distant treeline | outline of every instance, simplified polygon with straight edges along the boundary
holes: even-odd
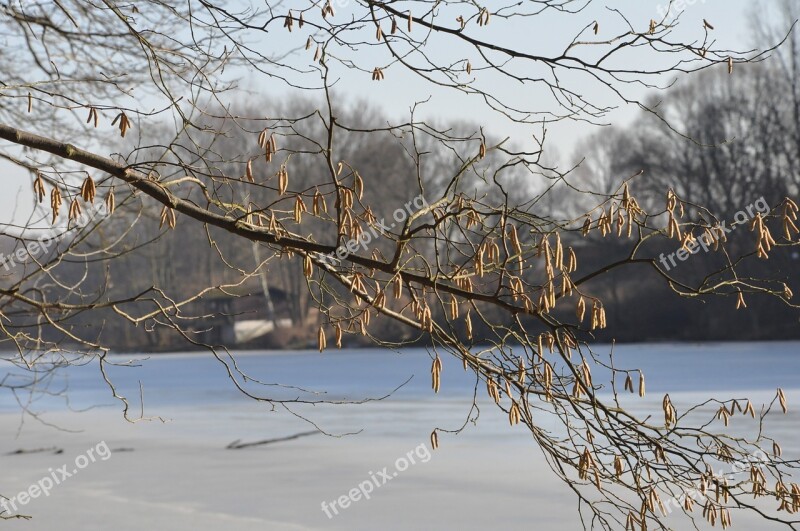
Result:
[[[611,195],[631,175],[630,188],[648,214],[663,214],[667,190],[672,188],[681,199],[708,209],[686,209],[681,220],[725,226],[731,256],[755,251],[755,240],[746,222],[755,210],[780,203],[786,196],[797,198],[800,174],[800,74],[776,61],[743,66],[731,76],[724,72],[709,72],[671,90],[657,108],[660,114],[644,113],[627,128],[606,128],[583,142],[577,149],[578,166],[562,184],[549,191],[546,202],[530,202],[543,185],[523,175],[509,188],[514,203],[567,220],[592,209],[603,198],[575,191],[587,188]],[[93,270],[86,263],[75,264],[75,278],[89,271],[96,276],[98,290],[110,279],[107,297],[115,295],[114,285],[144,291],[153,286],[168,286],[176,300],[197,295],[204,287],[236,284],[237,288],[223,290],[222,297],[250,299],[246,304],[234,304],[229,319],[212,318],[211,294],[175,312],[194,313],[185,326],[193,334],[240,319],[289,319],[292,323],[245,345],[256,348],[295,348],[313,345],[319,317],[297,257],[269,257],[263,248],[187,222],[166,233],[159,230],[158,205],[143,204],[131,211],[145,212],[145,219],[125,219],[124,208],[104,222],[109,226],[97,236],[110,239],[124,229],[138,236],[107,271]],[[661,272],[648,262],[610,271],[591,283],[591,290],[605,302],[608,328],[596,334],[599,339],[623,341],[750,340],[800,338],[800,314],[770,298],[748,293],[748,312],[737,312],[735,290],[728,298],[693,296],[688,302],[681,296],[682,286],[729,279],[725,253],[701,247],[693,254],[682,252],[675,240],[672,247],[642,245],[636,256],[654,259]],[[416,170],[395,138],[378,133],[343,142],[346,158],[364,175],[366,200],[378,219],[388,218],[397,206],[408,202],[406,181]],[[198,347],[152,318],[133,329],[111,310],[82,319],[79,314],[67,326],[95,329],[105,343],[121,350],[175,350]],[[632,241],[594,234],[584,239],[576,229],[565,243],[574,247],[580,261],[574,279],[628,257]],[[739,274],[768,277],[800,294],[800,255],[777,247],[770,253],[769,264],[752,256],[739,266]],[[370,331],[385,341],[426,341],[377,318]],[[455,161],[439,155],[426,168],[426,189],[435,194],[443,184],[436,181]],[[381,123],[384,119],[379,111],[353,106],[349,122]],[[294,187],[328,169],[311,164],[293,168]],[[246,140],[232,136],[221,139],[216,149],[234,151]],[[240,273],[269,258],[263,275],[243,279]],[[370,344],[365,338],[354,334],[345,339],[351,345]],[[387,253],[392,250],[377,240],[371,252]],[[658,276],[667,273],[674,281],[670,290]],[[468,191],[480,191],[480,181],[464,184]],[[453,129],[473,129],[469,124],[452,124]],[[334,236],[313,233],[318,242]],[[481,324],[476,324],[475,339],[482,337]],[[142,244],[160,238],[158,247]],[[146,312],[147,301],[134,305]],[[209,250],[209,234],[215,246]]]

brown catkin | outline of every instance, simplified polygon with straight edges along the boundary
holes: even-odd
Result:
[[[302,214],[307,211],[304,201],[301,195],[297,194],[295,197],[294,212],[293,210],[294,215],[294,219],[296,223],[301,223],[302,219]]]
[[[246,170],[245,174],[248,181],[252,183],[256,182],[255,181],[252,166],[252,159],[248,159],[246,166]]]
[[[105,199],[105,204],[107,212],[109,215],[114,213],[116,205],[115,202],[115,198],[114,193],[112,188],[108,193]]]
[[[69,220],[77,219],[81,215],[82,211],[80,205],[76,197],[70,204],[68,215]]]
[[[516,401],[512,400],[512,404],[509,410],[509,421],[512,426],[519,423],[521,419],[520,409]]]
[[[282,165],[279,171],[279,176],[278,174],[279,182],[279,187],[278,189],[279,195],[284,195],[288,187],[289,176],[285,165]]]
[[[576,316],[581,324],[585,318],[586,306],[585,299],[581,296],[577,304],[576,311]]]
[[[96,108],[92,107],[90,107],[88,117],[86,122],[87,124],[92,123],[96,129],[98,126],[98,113]]]
[[[736,310],[740,309],[745,308],[747,307],[743,294],[741,290],[737,290],[737,299]]]
[[[450,318],[453,320],[457,319],[459,315],[459,306],[458,301],[455,296],[451,294],[451,299],[449,307],[450,309]]]
[[[394,277],[393,282],[393,295],[396,300],[401,298],[402,294],[402,277],[398,274]]]
[[[327,344],[326,335],[323,327],[321,326],[320,325],[318,332],[318,347],[320,352],[321,352],[326,348]]]
[[[343,333],[341,325],[338,323],[334,326],[335,336],[335,343],[337,348],[341,349],[342,347],[342,337]]]
[[[44,183],[41,173],[37,173],[36,179],[34,180],[33,185],[34,191],[40,204],[42,202],[46,194]]]
[[[439,392],[441,384],[441,379],[442,363],[441,358],[437,355],[433,361],[431,370],[432,380],[432,387],[435,393]]]
[[[96,189],[94,182],[88,174],[81,186],[81,196],[84,201],[88,203],[92,203],[95,197]]]
[[[62,197],[59,189],[56,185],[51,191],[51,199],[52,221],[53,224],[57,218],[59,214],[59,210],[61,206],[62,202]]]

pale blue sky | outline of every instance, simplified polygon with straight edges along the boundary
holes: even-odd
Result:
[[[338,87],[339,94],[354,101],[361,99],[367,100],[384,109],[393,117],[406,119],[410,106],[431,96],[431,102],[423,108],[423,116],[440,118],[444,120],[455,118],[467,119],[484,125],[490,133],[511,137],[516,141],[531,147],[530,135],[539,129],[515,125],[482,105],[477,100],[448,91],[434,91],[409,74],[404,75],[395,69],[386,81],[380,83],[380,87],[352,76],[344,77]],[[494,36],[512,47],[521,34],[535,43],[537,52],[547,54],[549,50],[561,50],[577,30],[595,20],[601,20],[601,33],[605,29],[618,31],[619,27],[606,28],[606,24],[614,25],[615,18],[609,18],[608,6],[612,6],[624,13],[632,23],[646,27],[650,19],[659,17],[658,6],[667,7],[667,0],[608,0],[592,2],[591,8],[577,15],[557,20],[525,20],[516,31]],[[716,29],[711,33],[717,40],[717,47],[741,50],[753,47],[752,32],[749,28],[753,0],[685,0],[686,6],[677,38],[702,39],[702,19],[708,19]],[[0,223],[9,220],[19,194],[22,204],[17,205],[18,216],[29,213],[33,202],[30,179],[5,163],[0,163],[0,169],[6,177],[5,191],[0,199]],[[563,157],[570,155],[577,141],[598,130],[584,123],[565,121],[548,127],[548,143]],[[243,82],[254,92],[280,98],[289,94],[288,90],[272,83],[265,89],[263,78],[251,83]],[[636,115],[636,107],[629,106],[621,108],[609,116],[609,121],[617,125],[626,123]],[[525,102],[538,97],[534,94],[514,92],[516,88],[510,85],[497,88],[510,97]],[[588,94],[601,98],[605,96],[595,87],[582,87]],[[347,6],[340,1],[337,16],[347,16]],[[639,98],[644,93],[640,88],[628,94]]]

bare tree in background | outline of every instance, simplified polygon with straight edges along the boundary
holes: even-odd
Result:
[[[493,6],[429,0],[398,2],[354,0],[339,13],[332,4],[142,0],[134,3],[79,0],[8,1],[1,3],[4,77],[0,95],[0,154],[30,174],[41,215],[14,233],[18,246],[27,246],[43,230],[58,241],[13,270],[0,292],[4,342],[18,353],[10,362],[45,375],[62,366],[96,359],[114,395],[128,405],[106,374],[108,349],[99,328],[76,329],[69,324],[85,312],[108,313],[148,330],[167,330],[211,351],[226,368],[233,383],[251,398],[289,409],[323,401],[313,392],[288,400],[251,391],[224,345],[202,344],[190,330],[201,317],[188,312],[190,302],[210,291],[252,278],[278,260],[294,260],[322,317],[317,334],[320,349],[339,344],[345,334],[363,334],[382,346],[378,318],[402,325],[430,344],[433,390],[438,391],[458,364],[472,373],[513,425],[524,424],[554,470],[578,496],[586,527],[638,529],[667,528],[662,518],[674,496],[687,516],[729,526],[732,509],[746,509],[796,528],[800,489],[787,475],[795,467],[762,427],[772,409],[787,407],[783,391],[761,408],[746,399],[712,399],[686,411],[676,411],[668,395],[663,398],[663,419],[635,413],[626,392],[645,396],[645,375],[590,348],[593,331],[606,327],[604,305],[589,287],[614,270],[654,276],[687,294],[719,294],[744,311],[750,293],[779,297],[794,309],[785,285],[737,275],[737,265],[796,243],[797,205],[787,197],[753,220],[750,250],[732,259],[724,277],[697,287],[676,283],[652,257],[636,254],[644,240],[671,239],[690,249],[709,228],[681,221],[686,206],[679,190],[663,190],[664,204],[643,210],[633,177],[601,190],[582,190],[593,201],[583,212],[557,215],[548,194],[569,175],[542,163],[547,125],[564,120],[602,123],[617,104],[632,103],[656,114],[636,97],[641,87],[660,89],[672,76],[715,68],[736,76],[740,63],[760,60],[761,54],[714,49],[711,23],[698,24],[690,42],[678,41],[671,20],[631,20],[615,9],[592,21],[593,0],[542,0]],[[178,227],[205,236],[208,255],[229,267],[231,281],[211,279],[188,295],[171,293],[170,278],[108,278],[105,266],[144,246],[160,246],[159,233]],[[379,123],[348,112],[347,90],[386,90],[420,90],[419,101],[404,116]],[[507,135],[479,127],[437,125],[420,117],[441,99],[458,98],[528,133]],[[360,167],[383,159],[373,151],[377,138],[390,139],[406,160],[396,168],[405,194],[379,203],[383,182]],[[271,106],[270,114],[239,107],[247,84],[276,94],[308,94],[311,109]],[[629,249],[625,256],[590,271],[580,263],[597,234]],[[264,246],[263,262],[228,261],[222,241],[234,238]],[[559,43],[530,38],[542,24],[556,24],[573,34]],[[748,478],[731,484],[714,473],[724,463],[746,463]],[[682,494],[699,484],[709,495],[698,509]],[[378,236],[364,253],[347,242],[364,241],[373,228]],[[104,214],[76,226],[82,214],[102,204]],[[61,272],[64,261],[81,263],[82,274]],[[128,238],[137,223],[161,226]],[[436,428],[430,436],[434,447],[448,430]],[[543,428],[544,417],[557,420],[558,429]],[[747,425],[744,434],[728,429],[729,423]],[[610,381],[593,380],[592,373],[610,373]],[[753,454],[772,457],[752,464]]]
[[[643,174],[637,185],[637,198],[646,210],[657,208],[663,200],[663,190],[672,189],[688,203],[684,221],[699,231],[712,230],[721,225],[734,226],[744,224],[733,215],[763,196],[772,205],[797,192],[798,180],[796,139],[798,131],[796,116],[796,33],[790,33],[787,44],[774,51],[771,61],[742,65],[733,77],[721,70],[705,72],[685,79],[665,93],[652,96],[649,107],[630,124],[601,131],[584,140],[575,152],[576,159],[586,159],[568,179],[573,188],[561,186],[562,204],[569,205],[574,214],[591,207],[591,197],[579,191],[589,188],[608,193],[616,186],[617,176]],[[726,241],[726,253],[704,253],[692,259],[693,267],[683,267],[671,274],[679,293],[697,299],[697,289],[681,290],[680,286],[713,286],[729,277],[735,264],[752,246],[750,237],[741,231]],[[735,327],[752,337],[771,338],[779,327],[793,327],[795,318],[772,300],[758,298],[753,300],[745,322],[738,320]],[[754,35],[762,46],[780,39],[792,27],[797,6],[788,1],[762,6],[778,13],[774,20],[753,16]],[[759,261],[739,264],[736,270],[740,276],[780,279],[796,289],[791,271],[795,268],[796,253],[786,251],[772,256],[769,264]],[[692,322],[712,333],[714,328],[730,329],[732,323],[721,308],[723,301],[707,301],[706,310],[691,316]],[[675,251],[657,240],[638,248],[638,257]],[[609,291],[654,293],[652,282],[647,289],[632,290],[628,282],[606,282]]]

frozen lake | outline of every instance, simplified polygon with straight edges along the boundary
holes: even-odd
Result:
[[[294,409],[334,436],[316,435],[238,451],[224,449],[233,440],[251,441],[284,437],[314,428],[282,407],[254,402],[235,389],[222,364],[207,354],[156,355],[134,367],[110,367],[109,373],[119,393],[131,399],[131,414],[138,417],[140,384],[144,394],[144,415],[166,419],[127,424],[95,364],[69,369],[49,383],[51,391],[68,390],[69,404],[60,396],[13,394],[4,388],[0,396],[1,454],[26,449],[55,447],[64,451],[0,456],[3,473],[0,494],[10,497],[103,442],[111,451],[110,459],[97,459],[53,489],[48,496],[30,500],[22,511],[35,517],[31,520],[5,522],[9,529],[58,530],[376,529],[434,529],[527,528],[534,517],[537,529],[578,529],[575,498],[554,477],[523,427],[509,428],[506,417],[488,402],[483,384],[479,388],[480,420],[458,436],[441,434],[439,451],[428,452],[428,436],[433,428],[456,429],[468,416],[475,381],[455,359],[444,358],[442,392],[435,396],[430,389],[430,357],[425,350],[409,349],[401,353],[377,350],[242,354],[236,358],[244,373],[263,382],[296,386],[303,389],[241,384],[258,395],[315,400],[357,401],[384,396],[408,382],[386,399],[355,405],[301,405]],[[770,423],[773,431],[782,440],[785,453],[798,451],[800,436],[795,412],[800,394],[800,342],[689,345],[616,345],[613,355],[618,366],[644,369],[649,396],[634,407],[655,408],[666,391],[677,408],[709,397],[750,397],[757,403],[770,400],[779,386],[787,392],[791,413]],[[397,460],[416,450],[415,464],[329,520],[320,506],[336,499],[387,466],[393,471]],[[23,381],[12,376],[22,371],[5,369],[7,384]],[[40,416],[20,416],[20,403]],[[734,514],[735,529],[746,521]],[[117,356],[113,361],[126,362],[131,356]],[[602,380],[600,371],[593,371],[595,383]]]

